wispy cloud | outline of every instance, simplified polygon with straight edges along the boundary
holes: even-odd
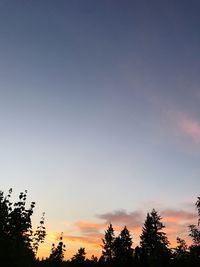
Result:
[[[100,234],[90,234],[90,235],[88,234],[87,236],[71,235],[64,235],[63,237],[64,241],[69,242],[74,242],[82,244],[92,245],[96,247],[99,247],[100,246],[99,242],[100,238]],[[59,240],[59,237],[57,237],[57,240]]]
[[[118,210],[120,211],[116,211],[99,215],[98,214],[98,218],[105,220],[105,224],[108,224],[112,222],[113,224],[130,226],[132,230],[133,229],[136,228],[141,227],[144,221],[146,214],[145,214],[141,211],[126,212],[125,210]],[[163,209],[160,213],[163,221],[167,223],[179,223],[181,224],[193,222],[196,218],[196,214],[192,212],[183,210]]]
[[[187,223],[189,223],[195,220],[196,218],[196,214],[192,212],[181,210],[177,210],[167,209],[163,211],[162,210],[161,215],[165,221],[169,223],[169,222],[174,223],[179,223],[181,224],[189,222]]]
[[[200,121],[199,121],[195,119],[190,118],[184,115],[184,116],[181,117],[179,122],[179,126],[182,132],[187,135],[191,137],[196,143],[200,143]]]
[[[161,215],[163,219],[163,221],[165,225],[166,226],[165,231],[171,243],[172,247],[176,246],[176,239],[178,236],[185,239],[188,244],[191,244],[191,240],[189,237],[188,226],[197,222],[197,216],[195,213],[188,211],[184,210],[180,210],[166,209],[161,212]]]
[[[84,234],[98,233],[104,229],[105,229],[106,225],[105,223],[101,224],[102,223],[96,223],[85,221],[79,221],[75,223],[75,226]]]
[[[97,217],[104,220],[106,224],[112,223],[118,225],[126,225],[126,226],[131,228],[132,229],[137,228],[141,226],[141,223],[144,218],[144,213],[140,211],[138,211],[128,212],[124,210],[120,210],[118,211],[110,212],[99,215],[97,215]]]

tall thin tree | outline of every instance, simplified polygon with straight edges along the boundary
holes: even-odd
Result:
[[[105,261],[108,262],[112,261],[114,257],[114,248],[113,244],[114,246],[115,237],[114,228],[113,230],[112,224],[110,224],[105,232],[105,235],[103,240],[102,238],[103,243],[102,248],[103,248],[102,253],[102,255]]]
[[[164,262],[169,258],[170,254],[169,244],[170,244],[166,235],[167,234],[162,231],[165,227],[161,221],[161,218],[155,210],[154,208],[150,213],[147,213],[147,215],[142,232],[141,236],[140,237],[141,241],[140,242],[141,247],[146,254],[146,255],[150,262],[153,262],[154,264],[158,263],[164,265]]]

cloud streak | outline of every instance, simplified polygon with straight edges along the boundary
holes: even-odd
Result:
[[[177,223],[181,224],[185,223],[189,223],[195,220],[196,218],[196,214],[192,212],[181,210],[177,210],[167,209],[161,212],[161,216],[162,216],[164,221],[172,223]]]
[[[104,214],[98,215],[96,216],[99,218],[104,220],[106,224],[112,223],[118,225],[125,225],[130,228],[132,229],[137,228],[141,226],[141,223],[144,218],[144,213],[140,211],[127,212],[124,210],[118,210],[120,211],[109,212]]]
[[[97,247],[101,246],[100,245],[99,243],[100,237],[102,235],[98,234],[92,234],[94,235],[89,234],[91,235],[88,234],[87,236],[71,235],[65,235],[63,236],[63,240],[66,242],[73,242],[83,244],[91,245]],[[59,238],[56,239],[59,240]]]
[[[105,229],[106,225],[105,223],[101,224],[102,223],[96,223],[85,221],[79,221],[75,223],[75,226],[84,234],[98,233],[104,229]]]
[[[200,122],[197,120],[189,118],[185,116],[184,116],[180,119],[179,124],[179,126],[182,132],[193,139],[196,143],[200,143]]]

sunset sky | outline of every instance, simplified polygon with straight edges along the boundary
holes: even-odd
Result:
[[[21,191],[28,190],[28,202],[36,201],[33,223],[37,225],[44,210],[48,234],[47,239],[39,255],[48,256],[51,246],[63,231],[66,248],[66,257],[73,255],[80,246],[86,247],[88,255],[94,254],[99,255],[102,235],[110,221],[118,232],[125,224],[132,231],[134,246],[138,244],[141,228],[147,212],[154,208],[161,214],[169,237],[173,244],[176,236],[187,237],[188,225],[197,221],[194,204],[200,193],[200,24],[200,0],[23,0],[0,0],[0,168],[1,190],[7,192],[10,187],[14,188],[13,201]]]

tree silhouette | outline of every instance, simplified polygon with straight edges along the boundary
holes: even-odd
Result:
[[[177,246],[174,250],[174,252],[173,256],[176,261],[177,262],[181,264],[183,266],[187,261],[189,254],[188,247],[185,240],[178,237],[177,238]]]
[[[90,260],[91,264],[96,265],[97,265],[98,262],[98,258],[96,256],[92,255]]]
[[[81,248],[83,247],[79,248],[77,253],[73,256],[71,262],[74,264],[78,265],[82,265],[84,264],[86,255],[85,248]]]
[[[172,250],[169,249],[169,243],[166,234],[163,230],[165,227],[161,221],[161,218],[154,209],[147,214],[142,231],[140,245],[133,250],[132,245],[132,238],[130,233],[126,226],[122,230],[116,238],[112,224],[110,224],[105,232],[102,248],[102,256],[98,259],[94,255],[90,260],[86,258],[85,248],[81,247],[71,260],[65,261],[64,258],[65,246],[63,242],[63,233],[61,233],[58,244],[52,244],[50,256],[44,260],[35,259],[38,249],[40,243],[44,242],[46,231],[44,224],[44,212],[42,215],[39,225],[34,232],[31,220],[36,202],[31,202],[30,206],[26,208],[27,196],[27,191],[20,193],[17,202],[11,202],[12,190],[10,189],[7,195],[0,191],[0,266],[5,267],[61,267],[80,266],[91,267],[95,266],[104,267],[128,267],[132,266],[139,267],[199,267],[200,265],[200,196],[195,205],[198,212],[198,221],[197,225],[189,225],[189,234],[193,242],[189,249],[184,239],[177,237],[177,246]]]
[[[195,246],[200,246],[200,231],[197,227],[196,225],[190,225],[189,228],[190,233],[189,236],[192,237],[194,247]]]
[[[46,229],[44,225],[44,217],[45,213],[43,213],[40,221],[40,225],[37,228],[34,234],[33,241],[33,249],[35,253],[36,256],[38,250],[39,244],[44,242],[46,235]]]
[[[197,209],[198,213],[198,218],[199,216],[198,221],[198,227],[200,223],[200,197],[196,198],[198,199],[195,205]]]
[[[125,226],[121,232],[120,233],[118,237],[117,236],[114,242],[114,256],[116,261],[121,263],[122,264],[126,264],[131,263],[131,262],[133,258],[132,240],[132,238],[129,231],[126,226]]]
[[[106,262],[111,262],[113,260],[114,256],[114,245],[115,237],[114,230],[112,226],[112,224],[111,223],[108,227],[108,228],[105,232],[105,236],[103,240],[102,238],[103,244],[102,248],[103,246],[102,255],[103,257]]]
[[[63,233],[61,233],[60,240],[57,246],[54,243],[52,244],[51,253],[48,259],[48,261],[52,262],[54,265],[58,265],[61,264],[64,258],[64,253],[66,249],[65,250],[65,245],[62,240],[63,240]]]
[[[195,204],[196,207],[198,212],[198,224],[196,225],[190,225],[189,228],[189,235],[192,239],[193,240],[193,244],[190,247],[190,254],[194,262],[193,261],[193,265],[198,264],[200,264],[200,231],[199,227],[200,221],[200,197],[198,197],[198,199],[196,203]]]
[[[10,189],[8,195],[5,197],[3,192],[0,192],[0,252],[0,261],[4,263],[4,266],[15,266],[26,267],[30,265],[30,262],[34,262],[35,256],[32,245],[33,235],[32,225],[31,218],[35,204],[35,202],[31,203],[29,208],[27,210],[26,205],[27,191],[20,193],[18,201],[14,203],[11,202],[12,189]]]
[[[155,210],[154,208],[151,212],[152,213],[147,213],[147,215],[142,232],[141,237],[140,235],[141,240],[140,244],[142,249],[143,249],[146,254],[147,257],[149,262],[150,263],[154,262],[155,263],[159,266],[160,263],[163,267],[170,255],[169,242],[166,235],[162,230],[165,227],[161,221],[161,218]]]

